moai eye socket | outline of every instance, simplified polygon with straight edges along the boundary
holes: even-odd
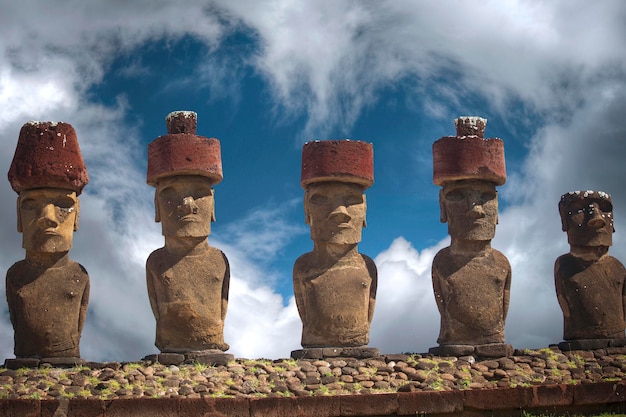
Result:
[[[448,201],[455,202],[462,201],[465,197],[464,193],[459,190],[455,190],[448,192],[445,196],[446,200]]]
[[[488,191],[485,191],[481,193],[481,201],[483,202],[487,202],[495,199],[497,195],[498,194],[494,191],[490,191],[492,190]]]
[[[29,198],[27,198],[22,200],[20,205],[21,209],[26,210],[34,210],[36,209],[38,205],[35,199]]]
[[[324,195],[319,193],[317,193],[310,196],[309,201],[311,204],[318,205],[325,205],[329,203],[329,199]]]
[[[73,202],[75,201],[70,198],[66,197],[62,197],[54,200],[53,203],[55,206],[61,209],[68,210],[74,207],[75,203]]]

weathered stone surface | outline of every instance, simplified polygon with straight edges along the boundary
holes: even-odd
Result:
[[[477,136],[441,138],[433,147],[435,183],[444,185],[440,193],[441,221],[448,223],[448,231],[451,237],[451,245],[443,249],[435,256],[432,267],[433,290],[441,318],[440,334],[438,340],[439,348],[434,348],[432,352],[458,355],[498,356],[502,353],[512,354],[512,348],[504,343],[504,325],[508,310],[511,279],[511,269],[508,261],[504,255],[490,246],[498,219],[498,200],[495,186],[505,182],[504,159],[502,142],[497,140],[500,151],[494,153],[489,141],[484,141],[480,133],[484,126],[480,118],[461,122],[461,134],[472,126],[476,127]],[[465,147],[469,140],[481,141],[476,147]],[[477,346],[482,346],[480,355],[474,351]],[[474,161],[467,164],[462,161]]]
[[[304,189],[312,183],[333,181],[355,183],[367,188],[371,186],[374,180],[373,169],[373,148],[372,144],[360,141],[341,140],[309,141],[303,147],[301,184]]]
[[[578,350],[590,350],[605,349],[611,346],[624,346],[626,343],[626,339],[578,339],[572,340],[564,341],[558,344],[559,349],[563,351]]]
[[[302,183],[305,188],[304,202],[306,223],[310,226],[314,249],[298,258],[294,265],[293,278],[295,298],[303,324],[302,343],[303,348],[330,348],[363,347],[369,342],[369,330],[374,310],[377,282],[377,271],[372,259],[359,253],[357,246],[361,239],[361,231],[365,224],[366,203],[363,191],[373,180],[373,157],[371,144],[351,141],[308,142],[303,149]]]
[[[429,353],[438,356],[450,356],[461,357],[468,356],[482,358],[497,358],[509,356],[513,354],[514,350],[511,345],[503,343],[491,343],[487,344],[468,345],[450,344],[446,344],[435,347],[429,349]]]
[[[435,347],[429,348],[429,353],[434,355],[441,356],[462,356],[473,355],[475,350],[475,346],[471,345],[448,344]]]
[[[479,357],[488,358],[504,357],[509,356],[513,354],[513,348],[511,345],[503,343],[491,343],[487,344],[481,345],[476,345],[475,356]]]
[[[341,416],[382,416],[395,414],[398,409],[398,394],[392,394],[363,395],[359,396],[344,396],[340,397],[340,406]]]
[[[14,191],[18,193],[26,189],[41,188],[57,188],[73,190],[78,196],[89,181],[87,171],[80,151],[76,134],[74,129],[70,124],[62,122],[42,122],[32,121],[23,125],[20,132],[17,147],[8,174],[8,178]]]
[[[220,143],[218,139],[199,136],[195,135],[196,113],[192,112],[174,112],[167,116],[168,134],[157,138],[148,145],[148,164],[147,183],[156,187],[159,178],[175,175],[196,175],[208,178],[213,185],[222,181],[223,177],[220,147]]]
[[[360,347],[349,347],[335,348],[327,347],[325,348],[310,348],[291,351],[291,358],[298,359],[313,359],[336,358],[340,357],[362,359],[380,357],[380,350],[376,348]]]
[[[4,366],[5,368],[13,370],[23,368],[34,368],[38,367],[40,363],[40,359],[36,358],[17,358],[15,359],[5,359]]]
[[[504,153],[504,145],[501,139],[496,138],[488,139],[483,139],[486,120],[481,118],[473,117],[465,117],[454,120],[457,128],[457,136],[444,137],[433,143],[433,182],[437,185],[443,185],[447,182],[453,181],[478,179],[492,182],[496,185],[503,185],[506,180],[506,173]]]
[[[156,215],[155,220],[162,223],[162,232],[165,237],[165,246],[154,251],[149,257],[146,264],[148,295],[157,324],[155,345],[163,352],[180,353],[213,349],[224,351],[230,347],[224,341],[224,321],[227,309],[230,274],[228,260],[221,250],[208,245],[207,238],[211,230],[211,223],[214,219],[214,193],[211,185],[221,180],[221,160],[218,141],[195,136],[194,132],[195,114],[174,113],[167,117],[170,134],[158,138],[150,144],[149,155],[148,183],[156,187],[155,203]]]
[[[398,415],[408,415],[415,416],[434,413],[458,413],[463,411],[463,391],[443,391],[441,392],[422,392],[417,395],[398,395]]]
[[[234,360],[234,355],[230,354],[223,353],[216,350],[212,352],[190,352],[185,355],[185,363],[199,363],[208,365],[213,366],[226,366],[230,362]]]
[[[564,318],[564,347],[568,342],[575,349],[585,349],[589,346],[607,347],[611,339],[621,340],[625,337],[626,268],[620,261],[608,254],[608,250],[612,243],[613,223],[613,208],[610,196],[604,192],[594,191],[575,191],[563,195],[559,204],[563,230],[567,232],[570,252],[559,257],[555,263],[555,284],[557,296]],[[593,343],[588,339],[598,339]]]
[[[80,358],[79,342],[86,315],[89,293],[89,278],[84,268],[79,264],[70,260],[68,253],[72,246],[73,232],[78,229],[79,201],[77,196],[88,182],[87,174],[80,152],[75,132],[71,125],[65,123],[39,122],[29,122],[22,127],[11,169],[8,176],[14,190],[18,191],[18,231],[24,235],[22,245],[26,252],[25,259],[16,263],[7,271],[6,284],[10,318],[14,329],[14,352],[17,358],[73,358]]]

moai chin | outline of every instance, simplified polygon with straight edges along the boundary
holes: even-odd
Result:
[[[331,356],[370,357],[379,355],[377,348],[368,348],[370,324],[373,317],[377,284],[377,269],[371,258],[358,252],[357,246],[361,239],[361,231],[365,225],[366,207],[365,190],[373,184],[373,146],[366,142],[345,140],[311,141],[303,145],[301,185],[305,190],[304,200],[305,221],[309,225],[314,246],[313,251],[300,256],[295,262],[293,276],[295,298],[303,326],[301,344],[304,349],[291,352],[293,358],[319,358]]]
[[[438,340],[439,346],[429,349],[431,353],[442,355],[493,357],[512,355],[512,346],[505,344],[504,329],[509,303],[511,270],[507,257],[490,246],[498,220],[498,204],[496,186],[505,184],[506,176],[503,141],[499,139],[483,139],[486,120],[478,117],[462,117],[455,120],[457,135],[438,139],[433,145],[434,183],[442,187],[440,197],[441,222],[447,223],[451,244],[437,253],[432,264],[432,279],[435,298],[441,317],[440,333]]]
[[[555,263],[555,284],[558,301],[563,313],[564,323],[564,341],[558,345],[563,349],[598,349],[613,346],[625,346],[626,282],[626,270],[621,262],[607,253],[612,243],[612,235],[614,231],[613,208],[610,194],[599,191],[574,191],[563,195],[559,203],[559,211],[561,218],[563,231],[567,232],[570,252],[559,257]]]
[[[6,286],[10,317],[14,330],[14,353],[17,359],[6,359],[6,367],[38,366],[41,361],[57,364],[69,365],[82,363],[79,346],[81,334],[85,322],[89,295],[89,277],[82,265],[70,260],[68,253],[72,246],[73,232],[78,230],[79,206],[78,197],[89,180],[79,147],[75,131],[70,124],[49,122],[27,122],[21,129],[15,153],[7,176],[13,189],[18,193],[17,206],[17,229],[23,236],[22,245],[26,252],[25,259],[16,263],[7,271]]]
[[[207,239],[211,229],[211,222],[215,220],[213,186],[223,179],[219,140],[196,135],[197,116],[195,112],[171,112],[166,118],[168,134],[155,139],[148,145],[148,162],[147,183],[156,188],[155,197],[156,222],[160,222],[165,240],[165,246],[152,252],[147,261],[146,268],[148,294],[156,322],[156,345],[162,353],[180,354],[180,362],[211,356],[218,361],[228,361],[233,355],[222,354],[230,347],[224,341],[224,322],[227,310],[230,274],[228,260],[221,250],[210,246]]]

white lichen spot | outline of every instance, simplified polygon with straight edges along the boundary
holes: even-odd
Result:
[[[67,138],[66,140],[66,135],[64,133],[63,137],[63,140],[62,145],[63,143],[63,147],[64,149],[66,144]]]
[[[197,119],[197,113],[192,111],[173,111],[166,116],[166,121],[168,121],[176,117],[181,116],[185,118],[190,118]]]
[[[482,121],[485,127],[487,123],[487,119],[476,116],[462,116],[454,120],[455,126],[456,127],[458,127],[458,122],[462,121],[467,125],[476,129],[478,129],[477,125],[479,121]]]

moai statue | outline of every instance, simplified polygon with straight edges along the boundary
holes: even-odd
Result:
[[[89,295],[89,277],[82,265],[70,260],[68,253],[72,246],[73,232],[78,229],[79,207],[78,197],[89,180],[79,147],[75,131],[69,123],[27,122],[21,129],[14,157],[7,176],[13,189],[18,193],[17,206],[17,230],[23,234],[22,245],[26,252],[25,259],[16,263],[6,273],[6,292],[10,316],[14,331],[14,353],[17,359],[6,359],[5,366],[14,368],[23,366],[35,367],[44,362],[60,365],[72,365],[81,363],[79,345],[82,330],[85,322]]]
[[[358,252],[357,246],[361,239],[362,228],[365,227],[366,201],[364,190],[373,184],[373,145],[360,141],[340,140],[307,142],[303,148],[301,185],[305,189],[304,204],[306,223],[310,226],[311,238],[314,242],[313,251],[300,256],[294,264],[293,279],[295,298],[303,326],[301,343],[304,349],[291,352],[292,358],[319,358],[333,356],[370,357],[380,355],[377,348],[368,348],[370,324],[373,316],[377,285],[377,269],[371,258]]]
[[[230,274],[228,260],[221,250],[209,246],[207,238],[211,231],[211,222],[215,220],[213,186],[223,179],[219,140],[196,135],[197,116],[195,112],[171,112],[166,118],[168,134],[157,138],[149,144],[147,183],[156,188],[155,198],[156,222],[160,222],[165,240],[165,246],[152,252],[147,261],[146,267],[148,295],[156,321],[156,345],[162,353],[156,359],[163,363],[169,361],[175,363],[186,361],[222,362],[234,359],[233,355],[222,354],[230,347],[224,341],[224,322],[227,310]]]
[[[506,177],[503,141],[499,139],[484,139],[485,119],[474,117],[462,117],[455,120],[457,135],[438,139],[433,145],[434,173],[434,184],[441,186],[440,197],[441,222],[448,223],[448,232],[451,237],[451,245],[443,249],[435,256],[432,267],[432,278],[435,297],[441,317],[440,333],[438,340],[439,346],[429,349],[431,353],[441,355],[493,357],[512,355],[512,347],[505,343],[504,333],[505,321],[508,312],[511,278],[511,270],[507,257],[490,246],[498,220],[498,203],[496,187],[505,183]]]
[[[626,293],[626,270],[621,262],[607,253],[612,244],[613,224],[613,208],[610,195],[600,191],[575,191],[563,195],[559,203],[559,208],[563,231],[567,232],[570,252],[559,257],[555,264],[555,282],[557,297],[564,316],[564,341],[558,346],[565,350],[578,349],[587,350],[626,345],[625,335]]]

